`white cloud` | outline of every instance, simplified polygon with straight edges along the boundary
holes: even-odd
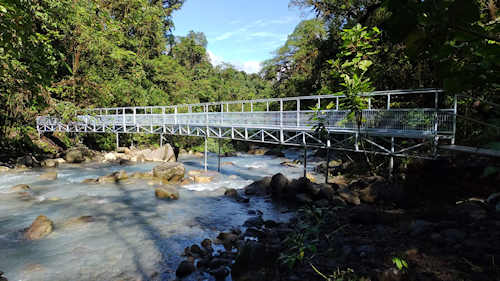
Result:
[[[265,31],[263,32],[255,32],[248,35],[251,37],[279,37],[280,35],[273,33],[269,32],[265,32]]]
[[[247,62],[243,62],[243,64],[238,66],[238,68],[250,74],[259,72],[260,71],[262,67],[261,62],[257,61],[245,61]]]
[[[214,38],[215,41],[225,40],[235,35],[235,32],[226,32]]]
[[[210,61],[213,66],[217,66],[223,63],[224,62],[222,57],[216,55],[212,52],[208,50],[207,53],[209,57]]]

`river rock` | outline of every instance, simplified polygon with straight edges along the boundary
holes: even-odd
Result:
[[[79,216],[81,217],[72,218],[68,220],[63,223],[62,227],[75,227],[87,224],[95,221],[96,220],[94,217],[90,216]]]
[[[19,184],[10,188],[9,191],[10,192],[14,193],[15,192],[26,192],[31,190],[30,186],[29,186],[25,184]]]
[[[84,161],[85,160],[83,151],[82,150],[78,148],[73,148],[75,149],[68,150],[66,153],[65,157],[65,161],[69,163],[80,163]]]
[[[324,183],[319,186],[320,192],[319,190],[319,195],[320,199],[326,199],[332,201],[335,195],[335,191],[332,187],[331,185],[327,184]]]
[[[237,156],[237,153],[235,152],[224,152],[226,153],[222,154],[222,157],[233,157]]]
[[[8,167],[4,166],[0,166],[0,172],[7,172],[11,169]]]
[[[20,166],[33,167],[39,165],[39,163],[33,156],[29,155],[27,155],[17,158],[16,163],[16,164]]]
[[[184,165],[181,163],[173,162],[169,162],[167,163],[161,164],[157,166],[153,169],[153,173],[154,177],[163,179],[170,182],[177,182],[181,181],[184,176],[185,170]]]
[[[84,179],[82,182],[82,183],[87,184],[93,184],[97,183],[97,179],[91,178],[87,178],[89,179]]]
[[[289,181],[283,174],[279,173],[274,175],[271,179],[270,186],[272,195],[275,197],[281,197],[284,190],[288,187]]]
[[[298,160],[286,160],[288,161],[284,161],[280,163],[280,165],[290,167],[297,167],[302,163]]]
[[[238,192],[237,190],[233,188],[231,188],[227,189],[224,193],[224,196],[226,196],[234,199],[238,199],[240,197]]]
[[[41,175],[40,174],[40,179],[45,180],[56,180],[58,175],[57,172],[53,171],[54,172],[48,172]]]
[[[247,195],[256,195],[261,196],[269,194],[270,192],[271,177],[265,177],[261,179],[256,181],[249,185],[244,188],[244,193]]]
[[[3,276],[4,272],[0,271],[0,281],[8,281],[8,279],[7,278]]]
[[[252,149],[247,152],[248,154],[257,155],[265,155],[269,150],[266,148],[256,148]]]
[[[180,263],[176,271],[176,276],[180,278],[183,278],[189,275],[195,271],[196,270],[194,265],[193,262],[185,260]]]
[[[304,193],[300,193],[295,195],[295,200],[296,198],[297,203],[302,204],[309,204],[313,202],[313,201],[309,195]]]
[[[161,147],[152,151],[148,150],[143,151],[142,153],[146,161],[157,161],[174,162],[177,160],[176,159],[174,151],[171,145],[170,144],[166,144]]]
[[[209,271],[210,274],[215,277],[216,280],[225,280],[225,278],[229,275],[230,271],[228,270],[226,266],[222,266],[218,268],[213,270]]]
[[[206,175],[197,175],[199,176],[194,176],[194,182],[197,183],[210,183],[212,181],[213,177]]]
[[[161,199],[169,199],[178,200],[179,198],[179,192],[175,189],[171,187],[160,187],[155,189],[155,194],[156,198]]]
[[[338,167],[342,165],[342,161],[340,160],[331,160],[329,163],[329,173],[336,170],[337,168]],[[323,161],[316,166],[315,170],[319,173],[325,173],[326,169],[326,161]]]
[[[132,153],[132,151],[127,147],[118,147],[116,150],[116,152],[120,153],[124,153],[128,155],[131,155]]]
[[[112,183],[122,181],[126,179],[128,179],[128,177],[127,173],[123,170],[112,173],[113,174],[108,175],[99,177],[97,180],[97,182],[102,183]]]
[[[113,152],[109,152],[105,154],[104,155],[104,160],[109,161],[116,161],[117,159],[117,155]]]
[[[346,188],[344,188],[338,191],[338,195],[342,198],[348,203],[352,204],[353,205],[359,205],[361,202],[359,197],[353,192]]]
[[[37,240],[47,236],[48,235],[52,232],[53,228],[53,222],[43,215],[39,215],[35,220],[29,228],[25,231],[24,235],[25,239],[30,240]]]
[[[59,162],[54,159],[48,159],[44,160],[41,164],[42,167],[47,168],[54,168],[58,166],[59,164]]]
[[[498,203],[500,203],[500,192],[496,193],[494,193],[489,196],[486,201],[486,202],[492,206],[494,206]]]

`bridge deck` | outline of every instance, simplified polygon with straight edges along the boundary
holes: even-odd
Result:
[[[330,140],[324,140],[313,133],[315,128],[320,122],[331,135],[339,135],[352,140],[357,151],[358,140],[362,135],[377,137],[424,139],[454,138],[455,124],[455,109],[438,109],[438,94],[443,91],[434,89],[377,92],[362,94],[367,98],[368,109],[363,110],[360,128],[350,115],[350,111],[341,109],[344,96],[329,95],[321,96],[311,96],[277,99],[268,99],[165,106],[106,108],[88,109],[77,115],[75,121],[64,123],[58,117],[42,116],[37,118],[37,128],[40,133],[59,131],[65,132],[124,133],[145,133],[168,134],[224,138],[294,145],[330,146]],[[410,94],[434,94],[436,105],[432,108],[391,108],[391,97]],[[303,110],[304,106],[332,104],[333,103],[333,109],[320,110],[317,114],[312,109]],[[386,107],[374,109],[371,105],[372,99],[381,98],[386,101]],[[285,110],[285,104],[296,102],[296,110]]]

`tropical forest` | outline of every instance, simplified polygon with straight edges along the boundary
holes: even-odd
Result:
[[[241,1],[219,0],[0,0],[0,258],[0,281],[133,280],[194,280],[257,281],[268,280],[386,281],[500,281],[500,2],[496,0],[272,0]]]

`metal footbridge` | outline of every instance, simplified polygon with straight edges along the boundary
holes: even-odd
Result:
[[[37,118],[37,132],[110,133],[120,134],[139,133],[160,134],[163,142],[165,135],[195,136],[209,138],[230,139],[255,142],[310,147],[317,147],[348,151],[365,152],[395,156],[431,157],[436,156],[438,144],[443,139],[448,144],[454,144],[456,125],[456,99],[453,108],[443,108],[439,106],[444,103],[438,99],[444,91],[437,89],[420,89],[416,90],[404,90],[382,91],[361,94],[367,105],[363,111],[360,124],[351,116],[350,111],[343,108],[346,97],[341,95],[322,95],[280,98],[230,101],[162,106],[150,106],[83,109],[71,121],[63,122],[59,117],[49,116],[41,116]],[[404,108],[416,99],[429,101],[429,108]],[[322,134],[318,134],[316,129],[321,122]]]

